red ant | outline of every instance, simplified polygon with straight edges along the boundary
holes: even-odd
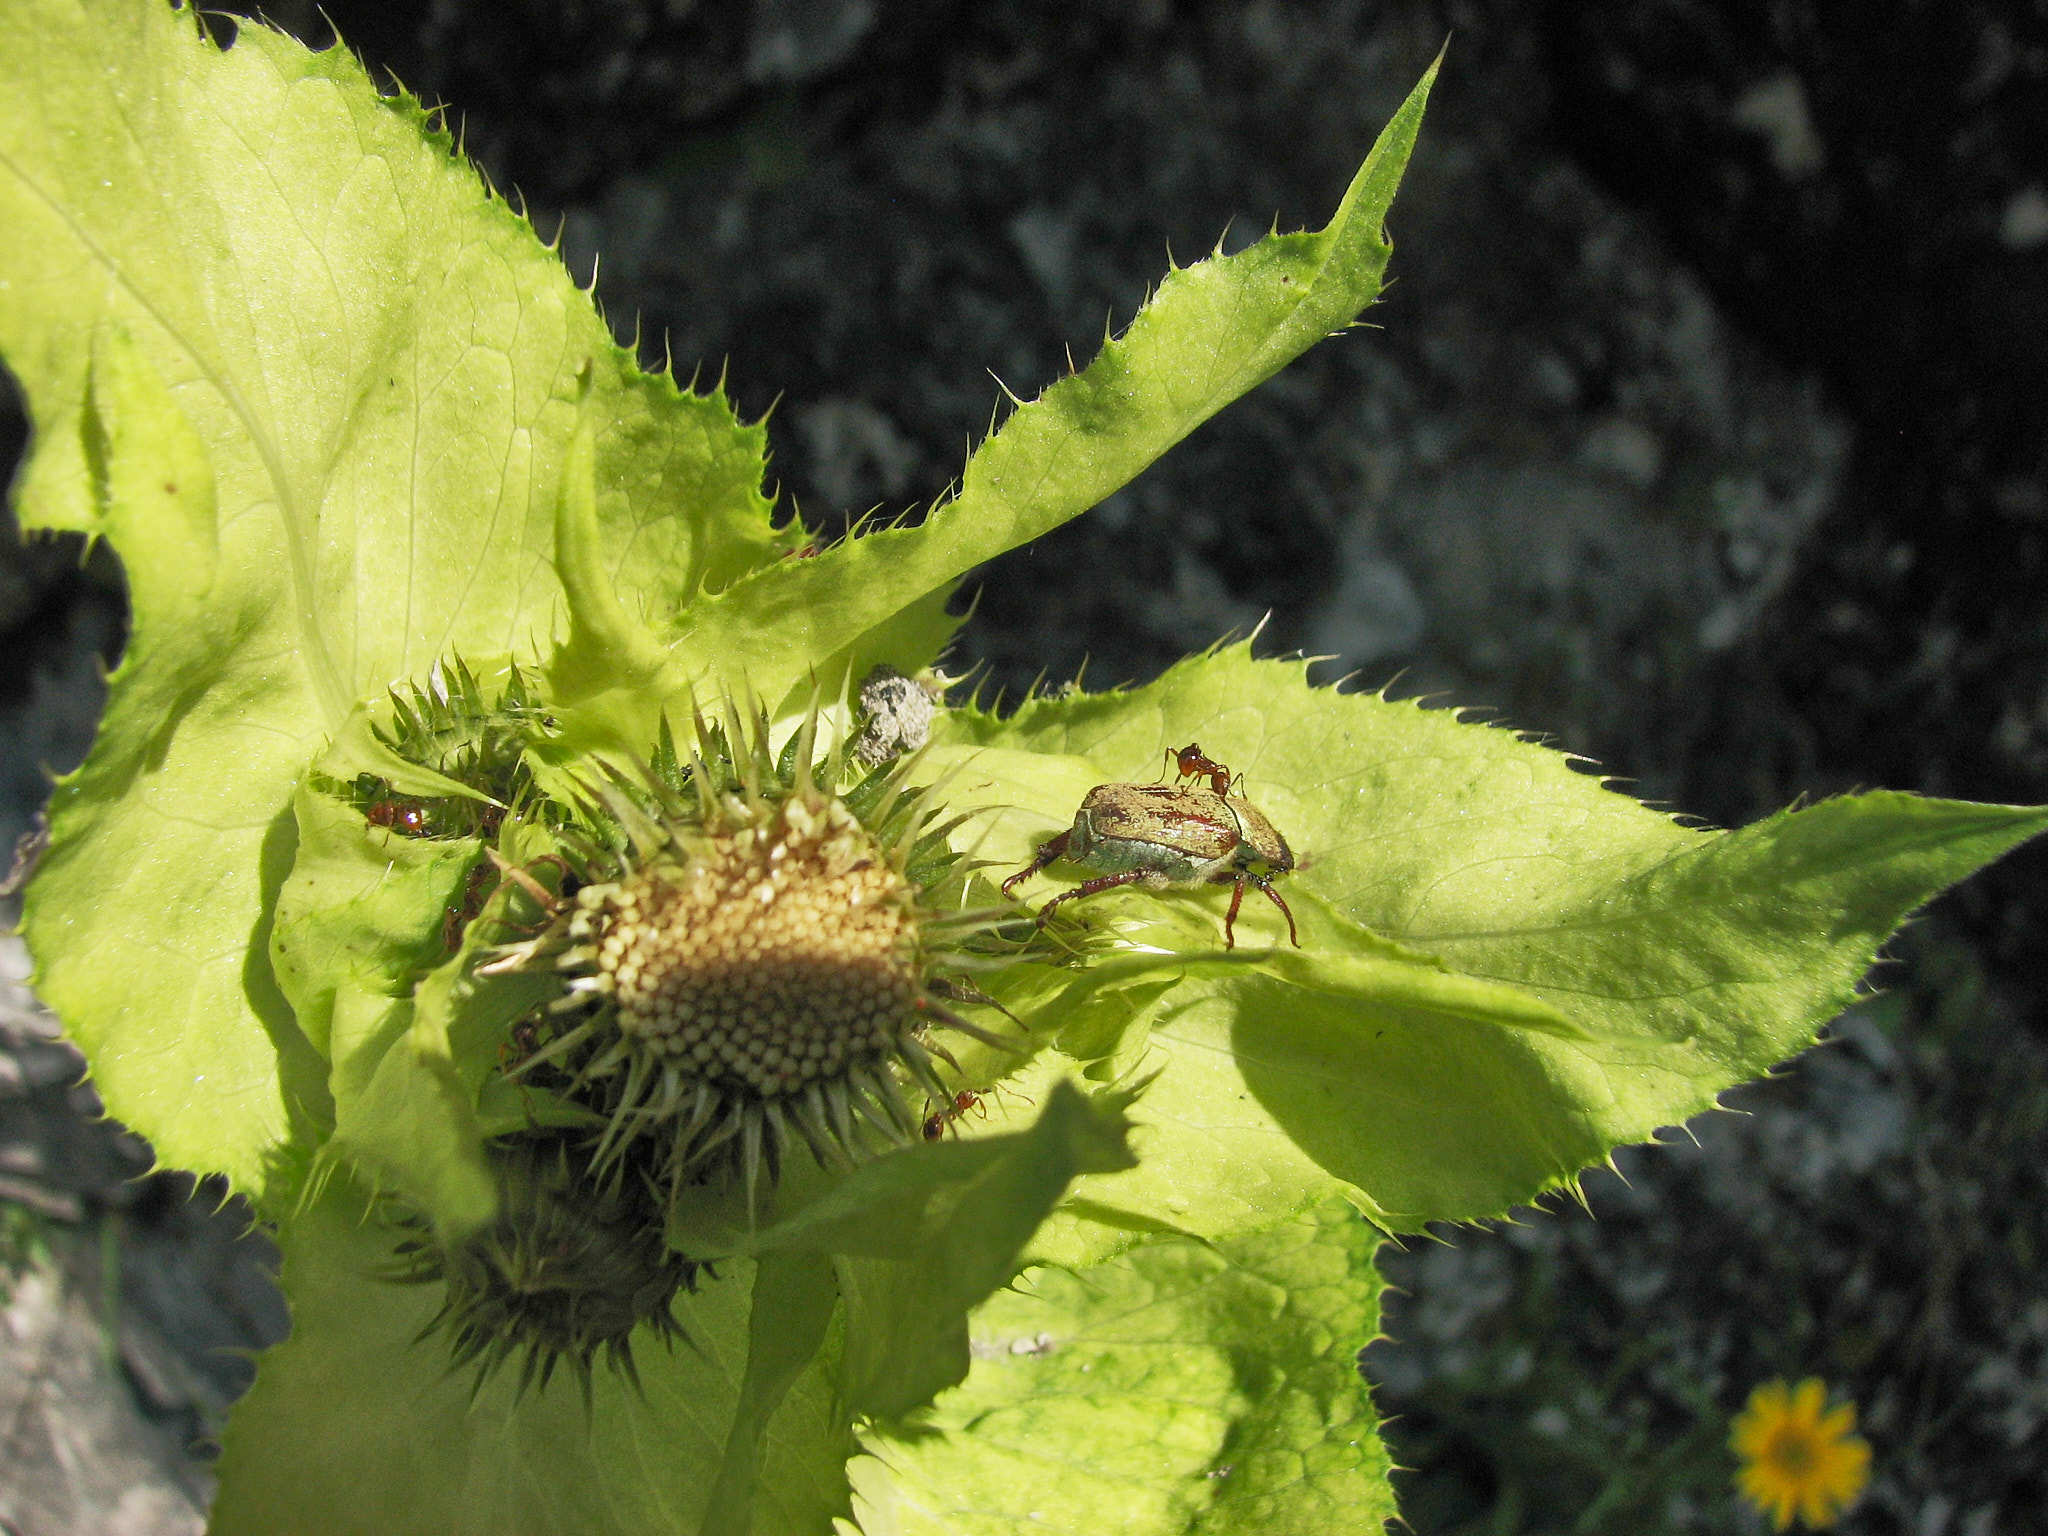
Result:
[[[1164,756],[1174,762],[1178,779],[1195,778],[1205,775],[1209,777],[1211,790],[1218,796],[1228,796],[1232,786],[1232,775],[1229,769],[1205,756],[1198,744],[1192,743],[1180,749],[1165,749]]]
[[[922,1126],[922,1136],[925,1141],[936,1141],[951,1128],[954,1121],[971,1109],[978,1111],[978,1118],[985,1120],[989,1117],[984,1098],[999,1090],[992,1088],[985,1093],[971,1090],[962,1090],[956,1093],[948,1106],[928,1116]],[[1017,1094],[1027,1104],[1034,1102],[1027,1096]]]
[[[495,886],[497,872],[489,862],[479,861],[470,871],[465,883],[463,898],[459,905],[451,905],[445,909],[443,932],[444,949],[457,949],[469,924],[480,912],[485,901]]]
[[[539,1021],[529,1018],[513,1024],[506,1041],[501,1044],[498,1055],[500,1071],[508,1072],[534,1054],[539,1048]]]
[[[931,1113],[923,1123],[922,1136],[925,1141],[937,1141],[953,1120],[970,1109],[980,1106],[981,1096],[973,1091],[963,1090],[955,1094],[947,1108]],[[982,1118],[986,1118],[986,1111],[982,1110]]]
[[[443,822],[441,831],[437,835],[433,812],[427,803],[413,798],[392,797],[374,801],[365,808],[364,815],[369,825],[396,831],[405,836],[420,838],[451,835],[460,822]],[[468,834],[488,840],[496,836],[506,813],[502,806],[487,804],[473,808],[474,824]]]
[[[364,816],[369,825],[393,830],[410,837],[424,837],[428,835],[429,825],[426,807],[418,802],[393,799],[375,801],[365,809]]]
[[[502,1077],[512,1078],[522,1064],[541,1048],[540,1021],[527,1017],[514,1024],[498,1052],[498,1069]],[[516,1080],[522,1102],[531,1121],[534,1113],[529,1080],[521,1074]]]

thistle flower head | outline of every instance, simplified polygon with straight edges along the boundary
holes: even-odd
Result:
[[[524,1358],[517,1392],[545,1386],[565,1358],[575,1370],[588,1404],[593,1362],[600,1356],[636,1382],[630,1339],[644,1323],[666,1344],[682,1335],[671,1311],[677,1291],[694,1287],[699,1266],[669,1249],[662,1236],[659,1214],[641,1185],[595,1180],[563,1136],[557,1135],[495,1142],[489,1153],[499,1195],[499,1213],[486,1229],[458,1243],[443,1244],[423,1217],[405,1215],[391,1278],[404,1283],[444,1283],[444,1304],[419,1337],[446,1334],[452,1351],[451,1371],[475,1365],[472,1395],[515,1356]]]
[[[938,1101],[951,1099],[932,1062],[950,1057],[928,1034],[938,1025],[997,1046],[1002,1042],[945,1005],[963,993],[953,976],[990,956],[973,954],[1002,912],[964,912],[939,903],[960,884],[935,815],[937,788],[913,793],[916,759],[874,772],[840,793],[841,761],[814,764],[815,711],[778,759],[764,718],[743,723],[733,709],[719,728],[699,719],[687,763],[666,746],[638,782],[612,775],[591,792],[622,836],[612,849],[585,851],[586,883],[561,903],[538,938],[507,951],[509,965],[555,967],[566,989],[549,1010],[553,1033],[518,1071],[549,1065],[568,1076],[566,1091],[606,1119],[592,1159],[599,1168],[631,1159],[668,1191],[732,1162],[753,1189],[764,1169],[773,1177],[793,1136],[829,1165],[859,1158],[876,1143],[912,1140],[920,1122],[905,1104],[905,1084]]]
[[[915,890],[842,803],[813,791],[775,803],[757,822],[691,839],[686,858],[650,861],[615,884],[583,888],[569,932],[596,948],[592,971],[615,1004],[621,1038],[724,1088],[783,1098],[898,1049],[914,1021],[920,978]]]

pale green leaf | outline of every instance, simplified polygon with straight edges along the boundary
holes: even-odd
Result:
[[[291,874],[278,894],[270,946],[272,966],[302,1031],[322,1055],[331,1057],[335,990],[349,982],[391,998],[409,997],[418,978],[444,958],[443,921],[482,851],[475,839],[426,840],[369,825],[359,810],[310,785],[301,785],[294,796],[295,856]]]
[[[470,1092],[452,1066],[443,1020],[418,1010],[411,996],[392,998],[349,981],[337,993],[333,1027],[335,1131],[319,1154],[326,1163],[345,1158],[368,1181],[433,1217],[439,1234],[454,1239],[482,1227],[496,1213],[497,1201]]]
[[[771,1455],[770,1428],[796,1382],[813,1366],[824,1346],[840,1295],[830,1262],[806,1253],[771,1253],[758,1259],[751,1297],[747,1363],[718,1479],[712,1490],[702,1529],[717,1536],[767,1536],[771,1532],[813,1532],[848,1506],[849,1491],[842,1468],[855,1443],[844,1397],[834,1393],[823,1402],[792,1405],[811,1432],[798,1455],[778,1458],[775,1480],[761,1478],[764,1457]],[[784,1476],[795,1486],[780,1486]]]
[[[316,1125],[321,1084],[293,1034],[266,955],[267,904],[290,861],[292,785],[358,700],[453,654],[536,653],[559,629],[564,609],[551,563],[563,457],[578,418],[592,421],[599,529],[592,555],[628,609],[664,629],[685,602],[783,554],[761,495],[762,432],[737,426],[722,396],[695,397],[637,371],[559,263],[407,97],[383,98],[345,49],[315,53],[253,22],[225,52],[158,0],[0,0],[0,349],[26,393],[35,439],[17,496],[23,528],[73,528],[109,539],[126,564],[137,622],[94,753],[53,800],[51,854],[28,895],[25,925],[41,989],[88,1051],[107,1105],[176,1165],[223,1170],[259,1194],[304,1100]]]
[[[1170,273],[1123,333],[1109,340],[1085,370],[1057,381],[1030,403],[1021,403],[970,459],[956,493],[915,528],[886,530],[760,571],[693,609],[672,653],[682,676],[729,675],[737,656],[752,687],[772,703],[830,658],[917,601],[948,589],[972,567],[1038,537],[1100,502],[1213,415],[1328,335],[1347,327],[1378,296],[1391,249],[1383,225],[1414,144],[1436,69],[1432,65],[1380,136],[1328,225],[1316,232],[1274,234],[1231,256],[1221,254]]]
[[[1036,1269],[977,1313],[973,1326],[974,1366],[966,1381],[918,1420],[919,1435],[867,1437],[868,1456],[853,1462],[857,1521],[864,1536],[1221,1535],[1351,1536],[1376,1530],[1395,1513],[1377,1419],[1355,1357],[1376,1331],[1380,1282],[1372,1263],[1377,1235],[1337,1202],[1287,1222],[1209,1245],[1183,1238],[1151,1239],[1109,1262],[1077,1271]]]
[[[1027,1242],[1077,1176],[1133,1166],[1118,1121],[1098,1114],[1069,1084],[1053,1088],[1035,1125],[1021,1134],[925,1146],[894,1154],[859,1170],[829,1196],[765,1237],[762,1247],[836,1255],[849,1310],[844,1379],[848,1399],[857,1412],[894,1418],[923,1405],[967,1371],[967,1313],[1014,1276]]]
[[[1215,961],[1154,1004],[1133,1057],[1157,1075],[1133,1109],[1141,1167],[1081,1184],[1076,1196],[1121,1216],[1211,1234],[1251,1225],[1339,1188],[1389,1227],[1493,1214],[1564,1183],[1612,1149],[1712,1107],[1717,1093],[1798,1052],[1850,998],[1886,936],[1935,892],[2048,825],[2048,812],[1874,794],[1821,803],[1730,834],[1685,826],[1603,786],[1560,753],[1443,711],[1307,687],[1301,663],[1255,662],[1242,645],[1183,664],[1141,690],[1031,701],[1010,720],[959,710],[943,721],[934,762],[962,766],[956,802],[990,807],[974,828],[985,857],[1022,866],[1037,843],[1063,827],[1092,783],[1158,780],[1167,750],[1194,742],[1244,776],[1242,790],[1288,837],[1301,866],[1279,882],[1303,918],[1304,951],[1288,954],[1280,914],[1251,898],[1237,928],[1246,977],[1218,977]],[[1506,1014],[1429,1008],[1422,993],[1329,986],[1323,909],[1377,937],[1358,951],[1377,970],[1389,940],[1483,989],[1501,988],[1568,1022],[1568,1030],[1512,1027]],[[1196,892],[1112,892],[1062,911],[1145,952],[1194,951],[1219,930],[1227,889]],[[1058,864],[1022,893],[1041,900],[1077,873]]]
[[[434,966],[446,971],[443,925],[481,852],[475,839],[419,840],[369,825],[351,806],[304,783],[293,801],[298,836],[292,872],[279,894],[270,947],[274,970],[306,1037],[328,1061],[334,1132],[320,1154],[326,1160],[348,1155],[371,1181],[402,1193],[459,1235],[489,1220],[496,1205],[472,1106],[475,1088],[459,1079],[450,1057],[445,1015],[415,1004],[415,986]]]
[[[269,624],[261,598],[237,579],[235,541],[218,538],[217,489],[208,445],[168,394],[159,371],[118,322],[78,336],[67,439],[77,465],[78,516],[154,577],[131,583],[132,629],[91,757],[55,787],[49,810],[51,841],[24,900],[23,927],[38,964],[37,986],[91,1057],[97,1088],[113,1114],[147,1131],[163,1156],[206,1166],[227,1163],[252,1188],[284,1173],[293,1120],[309,1136],[326,1117],[324,1070],[294,1023],[264,954],[269,902],[292,862],[291,786],[303,765],[297,746],[265,724],[281,690],[268,665],[235,669],[228,656]],[[253,804],[222,788],[222,761],[272,780],[271,793]],[[0,32],[0,119],[12,101],[3,78],[19,57]],[[0,223],[0,285],[14,243]],[[23,495],[23,522],[34,522],[38,503]],[[14,309],[0,286],[0,328]],[[209,743],[205,761],[192,755],[193,740]]]

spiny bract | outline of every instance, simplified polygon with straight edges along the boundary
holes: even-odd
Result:
[[[570,1076],[566,1091],[606,1118],[591,1161],[599,1169],[622,1162],[644,1135],[657,1144],[652,1176],[673,1196],[684,1182],[735,1161],[751,1195],[764,1166],[773,1177],[793,1133],[826,1165],[845,1164],[879,1142],[910,1141],[920,1124],[905,1102],[898,1073],[935,1102],[951,1101],[931,1058],[951,1059],[927,1034],[936,1023],[997,1047],[1003,1043],[941,1001],[974,993],[953,977],[1001,961],[987,935],[1006,912],[945,910],[934,897],[960,889],[942,829],[931,827],[938,789],[912,793],[913,757],[837,793],[842,758],[814,766],[815,711],[777,762],[765,717],[744,725],[731,709],[722,729],[699,720],[688,765],[661,772],[662,753],[638,781],[610,774],[591,793],[623,834],[623,846],[582,859],[588,883],[557,903],[538,937],[507,948],[492,968],[556,967],[568,980],[548,1016],[584,1015],[545,1038],[517,1072],[552,1064]]]

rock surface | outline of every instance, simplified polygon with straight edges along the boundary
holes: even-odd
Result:
[[[253,1376],[250,1354],[284,1337],[287,1322],[269,1242],[250,1231],[247,1209],[180,1172],[154,1172],[145,1144],[103,1117],[79,1056],[27,989],[28,960],[18,937],[0,934],[0,1203],[8,1224],[0,1281],[0,1529],[26,1536],[179,1536],[203,1530],[211,1484],[204,1444]]]

